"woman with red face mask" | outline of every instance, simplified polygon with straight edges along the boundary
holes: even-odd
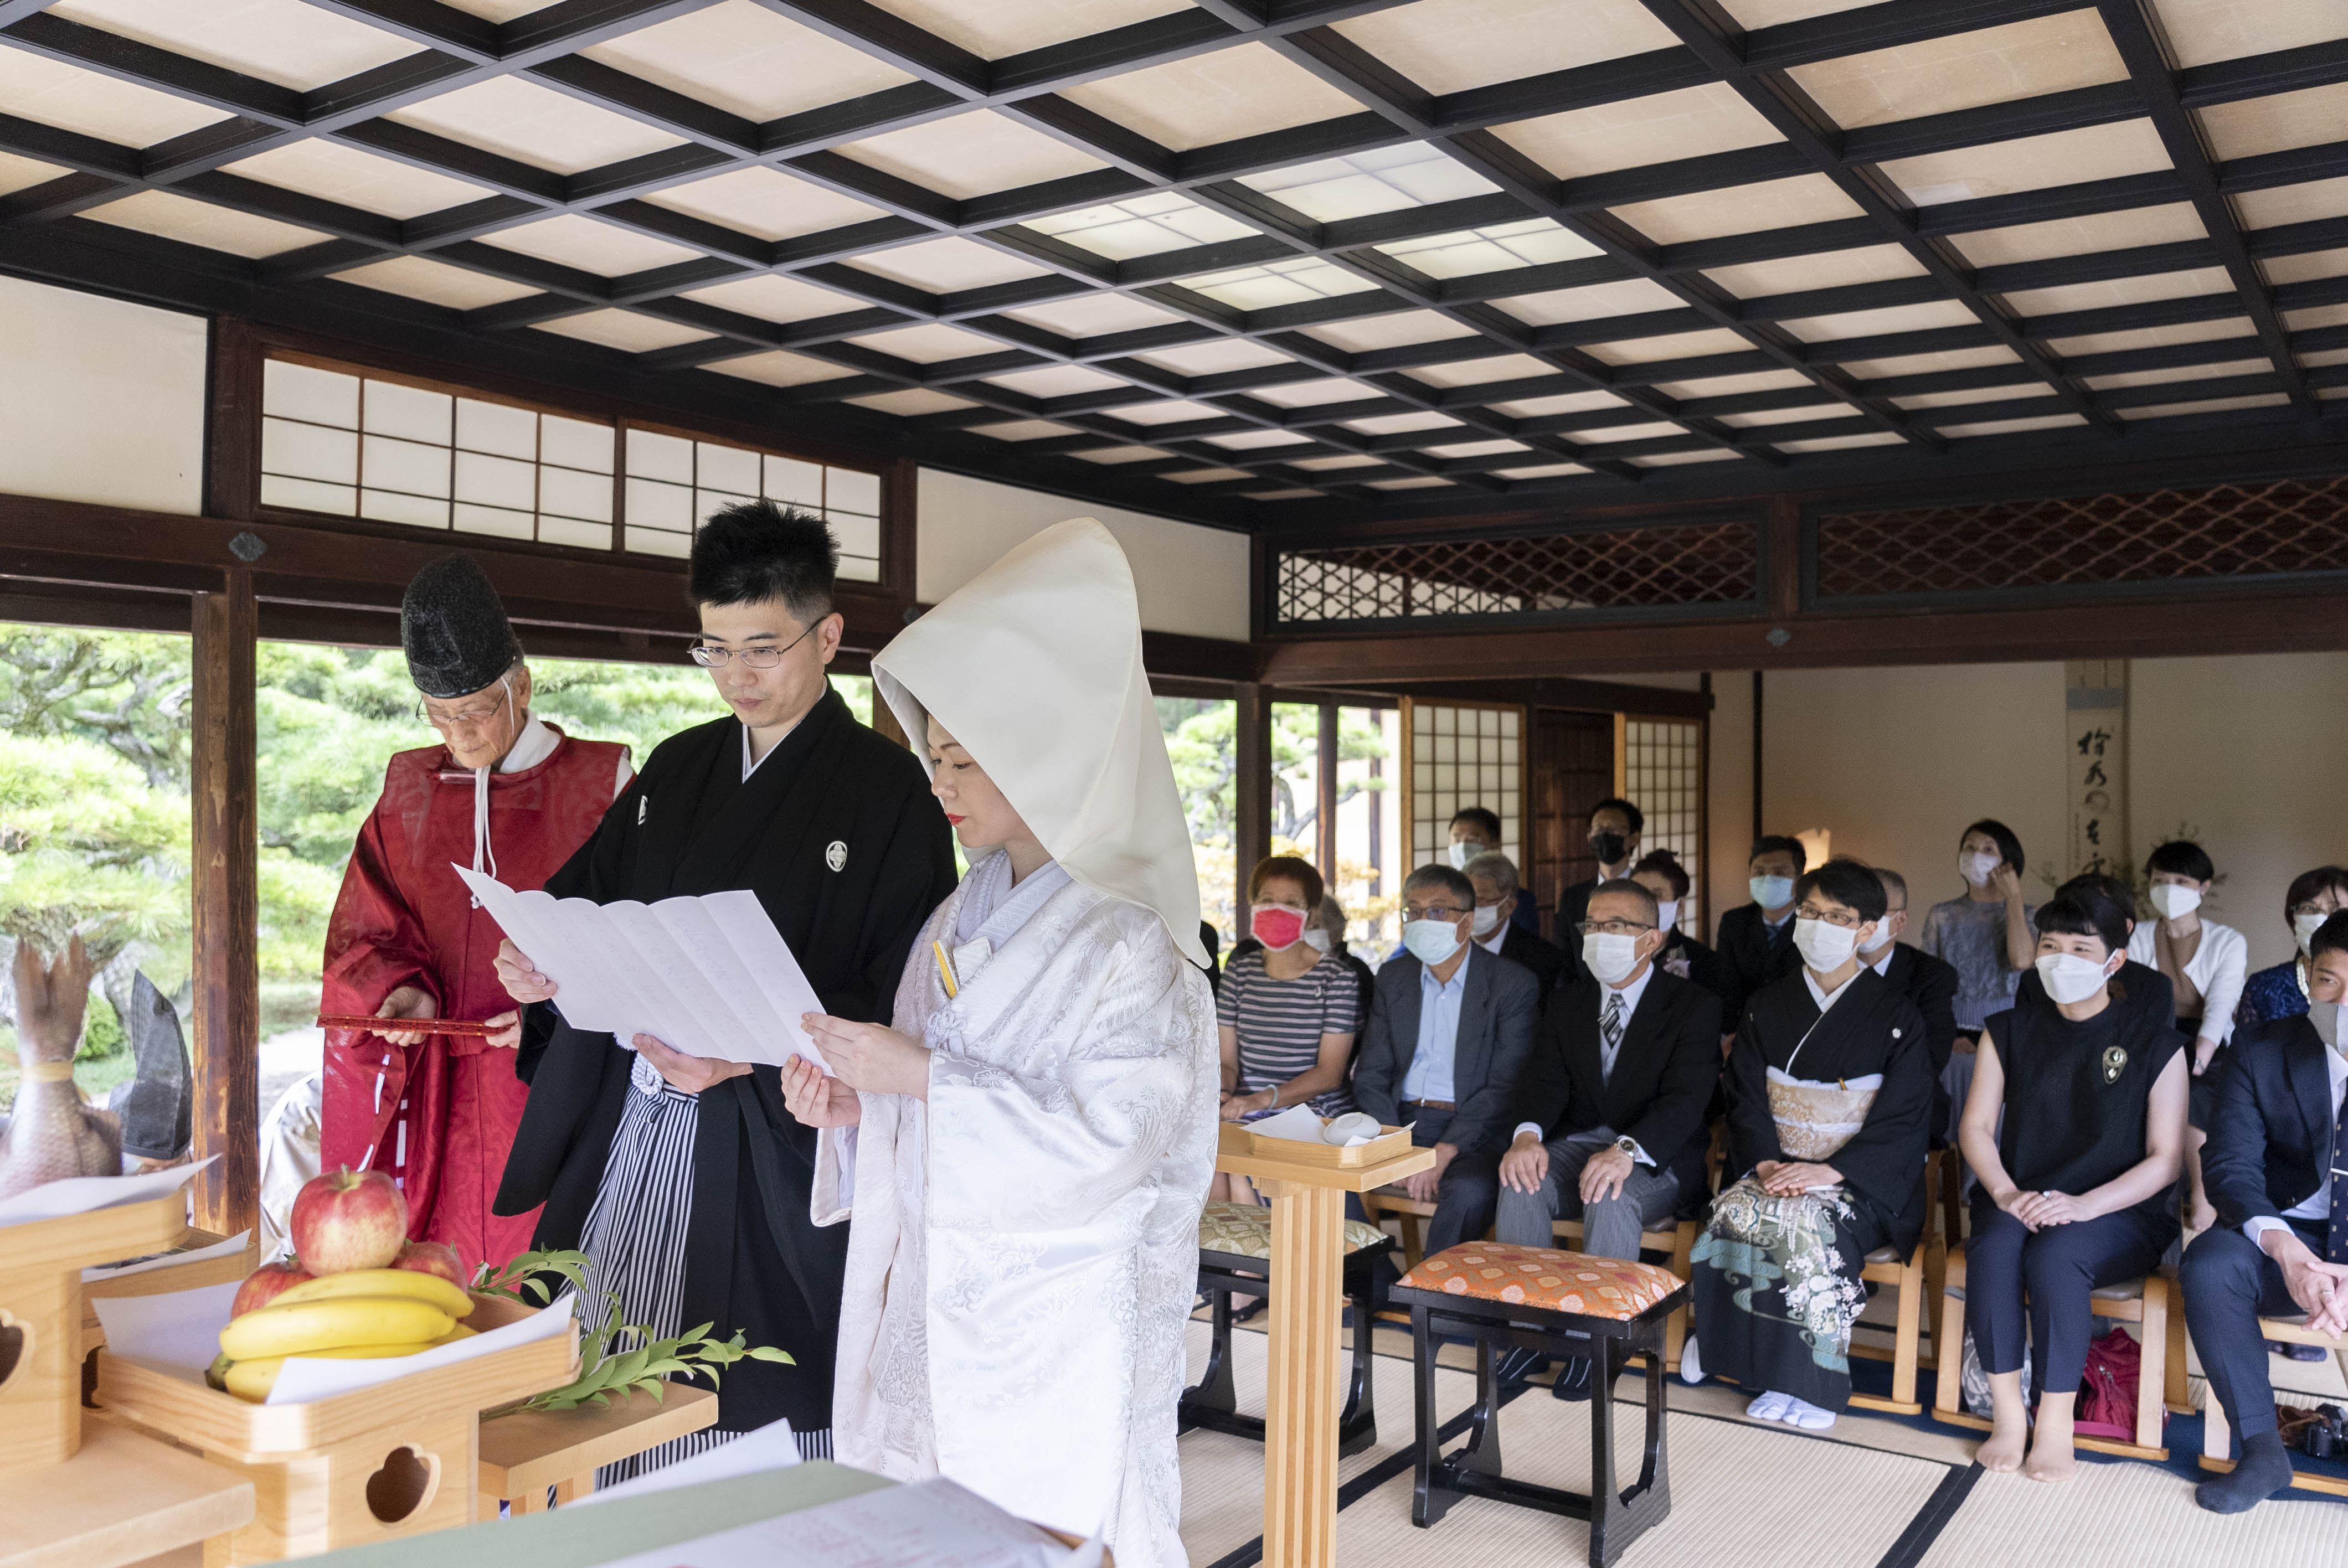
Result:
[[[1360,985],[1352,968],[1307,939],[1324,893],[1323,877],[1312,864],[1295,856],[1275,856],[1260,862],[1249,878],[1247,934],[1258,944],[1241,947],[1226,967],[1218,991],[1223,1120],[1237,1121],[1308,1102],[1320,1115],[1334,1116],[1354,1109],[1347,1083],[1359,1012]],[[1218,1175],[1211,1197],[1252,1201],[1242,1179]]]

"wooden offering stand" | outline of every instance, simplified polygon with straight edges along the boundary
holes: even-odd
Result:
[[[98,1401],[118,1419],[195,1450],[224,1471],[250,1481],[256,1495],[252,1522],[205,1547],[205,1568],[270,1562],[472,1522],[479,1451],[479,1412],[567,1383],[579,1374],[578,1332],[575,1321],[566,1333],[313,1402],[252,1405],[196,1381],[98,1351]],[[485,1332],[525,1317],[531,1309],[502,1298],[478,1296],[467,1325]]]
[[[0,1229],[0,1568],[111,1568],[226,1534],[253,1517],[254,1493],[251,1483],[170,1446],[106,1424],[83,1422],[83,1268],[156,1253],[174,1245],[185,1231],[186,1198],[177,1191],[162,1198]]]
[[[687,1383],[671,1381],[657,1402],[648,1392],[623,1392],[606,1409],[583,1406],[569,1410],[519,1411],[493,1419],[480,1425],[478,1482],[480,1520],[498,1519],[499,1502],[510,1503],[513,1517],[543,1511],[551,1486],[557,1503],[566,1503],[593,1492],[597,1469],[709,1427],[717,1418],[716,1393]]]
[[[1344,1194],[1372,1190],[1433,1166],[1435,1151],[1412,1146],[1407,1130],[1386,1128],[1377,1140],[1352,1148],[1258,1136],[1242,1124],[1222,1123],[1217,1170],[1249,1177],[1272,1205],[1263,1562],[1271,1568],[1329,1568],[1334,1563],[1339,1407],[1343,1393],[1338,1348],[1344,1253]],[[1368,1324],[1356,1323],[1354,1333],[1369,1333]]]

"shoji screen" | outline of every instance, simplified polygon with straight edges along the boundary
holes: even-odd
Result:
[[[1463,807],[1480,804],[1497,814],[1502,824],[1502,850],[1523,867],[1525,778],[1525,709],[1515,705],[1422,702],[1404,697],[1401,707],[1405,820],[1408,830],[1407,862],[1413,867],[1447,857],[1451,817]]]
[[[1670,850],[1690,876],[1691,888],[1679,911],[1679,927],[1695,937],[1706,929],[1702,902],[1705,871],[1703,865],[1704,791],[1703,720],[1617,714],[1616,794],[1637,804],[1643,813],[1643,850]]]

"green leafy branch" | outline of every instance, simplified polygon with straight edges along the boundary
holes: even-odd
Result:
[[[565,1410],[585,1404],[607,1408],[615,1394],[624,1399],[640,1389],[659,1402],[668,1378],[704,1376],[716,1387],[725,1369],[745,1359],[793,1365],[792,1357],[774,1347],[746,1347],[743,1330],[724,1340],[711,1337],[714,1323],[705,1323],[679,1336],[656,1339],[647,1327],[624,1323],[617,1292],[602,1291],[606,1307],[601,1325],[582,1327],[580,1376],[572,1382],[500,1410],[485,1413],[485,1418],[518,1410]],[[561,1277],[583,1297],[588,1258],[582,1252],[526,1252],[495,1272],[484,1265],[473,1288],[525,1303],[533,1297],[541,1304],[553,1298],[550,1276]]]

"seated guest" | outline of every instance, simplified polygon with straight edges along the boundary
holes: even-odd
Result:
[[[1670,850],[1655,850],[1642,857],[1631,869],[1630,879],[1649,891],[1658,903],[1658,925],[1663,935],[1663,943],[1653,960],[1658,968],[1679,979],[1690,980],[1721,1000],[1725,1012],[1736,992],[1723,962],[1714,950],[1681,929],[1681,917],[1691,884],[1686,872]]]
[[[1356,974],[1345,963],[1306,942],[1307,923],[1323,898],[1323,880],[1315,866],[1296,856],[1274,856],[1258,863],[1248,882],[1249,929],[1256,944],[1234,953],[1217,989],[1222,1080],[1221,1118],[1229,1122],[1307,1102],[1323,1117],[1341,1114],[1354,1108],[1345,1080],[1354,1051],[1360,995]],[[1243,1179],[1218,1173],[1210,1189],[1211,1198],[1252,1201]]]
[[[1449,825],[1448,862],[1454,869],[1462,869],[1478,855],[1503,852],[1501,823],[1497,814],[1486,807],[1470,805],[1458,810]],[[1537,936],[1540,930],[1539,910],[1531,892],[1519,888],[1509,922]]]
[[[2129,956],[2137,963],[2156,967],[2173,987],[2176,1028],[2193,1040],[2190,1125],[2187,1137],[2187,1168],[2189,1184],[2188,1227],[2199,1232],[2215,1222],[2214,1211],[2204,1194],[2199,1155],[2215,1079],[2211,1070],[2219,1050],[2232,1032],[2234,1014],[2247,977],[2247,942],[2239,929],[2201,918],[2199,909],[2217,874],[2208,856],[2197,844],[2180,840],[2160,844],[2147,859],[2149,900],[2158,918],[2138,925],[2129,939]]]
[[[1960,979],[1952,966],[1897,939],[1906,931],[1910,892],[1903,876],[1896,871],[1876,866],[1873,872],[1883,886],[1888,905],[1870,943],[1859,950],[1860,963],[1876,971],[1915,1005],[1922,1017],[1936,1081],[1935,1112],[1932,1123],[1936,1145],[1952,1124],[1946,1088],[1937,1081],[1952,1058],[1958,1030],[1952,1008]]]
[[[1497,853],[1487,853],[1469,862],[1465,872],[1476,890],[1477,903],[1472,938],[1486,950],[1519,964],[1533,972],[1540,986],[1540,996],[1544,1004],[1572,967],[1565,953],[1555,945],[1513,923],[1508,916],[1516,907],[1519,880],[1514,862]]]
[[[1717,998],[1653,964],[1663,942],[1653,896],[1634,881],[1603,883],[1587,901],[1581,939],[1583,970],[1550,1006],[1510,1105],[1520,1119],[1498,1167],[1500,1184],[1496,1235],[1500,1242],[1553,1247],[1553,1220],[1581,1219],[1585,1227],[1579,1251],[1591,1255],[1635,1259],[1642,1233],[1704,1197],[1705,1114],[1719,1072]],[[1575,1357],[1562,1368],[1552,1391],[1560,1399],[1588,1398],[1590,1363]],[[1530,1370],[1529,1358],[1516,1358],[1515,1375]]]
[[[2236,1470],[2199,1485],[2196,1501],[2215,1512],[2242,1512],[2291,1483],[2293,1470],[2279,1435],[2266,1351],[2260,1342],[2258,1317],[2307,1316],[2308,1326],[2336,1337],[2348,1330],[2348,1186],[2338,1174],[2348,1168],[2348,1055],[2339,1013],[2348,995],[2348,914],[2334,914],[2310,939],[2309,1012],[2248,1027],[2229,1046],[2230,1062],[2216,1085],[2204,1153],[2205,1179],[2219,1224],[2195,1238],[2183,1255],[2182,1282],[2188,1332],[2235,1430]]]
[[[1356,1046],[1362,1027],[1366,1021],[1375,972],[1352,950],[1346,940],[1347,917],[1334,896],[1324,896],[1317,907],[1312,922],[1307,925],[1303,940],[1318,951],[1327,954],[1352,970],[1357,981]],[[1351,1077],[1350,1060],[1346,1076]]]
[[[1715,947],[1734,990],[1724,1009],[1724,1032],[1733,1034],[1739,1023],[1744,1005],[1765,987],[1792,975],[1800,964],[1791,941],[1796,881],[1805,869],[1807,852],[1797,838],[1769,835],[1756,841],[1748,863],[1748,887],[1754,902],[1725,911],[1718,921]]]
[[[1869,869],[1838,859],[1805,875],[1797,885],[1794,935],[1802,969],[1750,998],[1726,1066],[1730,1171],[1740,1177],[1715,1200],[1708,1227],[1692,1252],[1695,1337],[1683,1350],[1682,1377],[1694,1383],[1709,1370],[1761,1391],[1746,1413],[1814,1431],[1830,1428],[1849,1397],[1849,1336],[1867,1297],[1859,1276],[1869,1252],[1881,1246],[1911,1250],[1926,1219],[1925,1165],[1933,1084],[1923,1022],[1914,1005],[1856,958],[1885,912],[1883,886]]]
[[[2024,901],[2021,876],[2026,866],[2020,840],[2003,822],[1985,818],[1968,826],[1961,835],[1957,865],[1966,890],[1961,897],[1932,905],[1926,916],[1919,944],[1924,954],[1941,958],[1957,969],[1961,987],[1952,1006],[1960,1037],[1941,1073],[1945,1102],[1961,1111],[1967,1098],[1976,1038],[1990,1014],[2013,1007],[2017,981],[2034,963],[2036,941],[2031,921],[2034,907]],[[1944,1122],[1944,1135],[1954,1138],[1955,1129]]]
[[[1981,1042],[1961,1127],[1962,1148],[1976,1178],[1967,1262],[1966,1322],[1992,1388],[1993,1431],[1975,1457],[1984,1468],[2054,1482],[2074,1473],[2073,1416],[2092,1334],[2091,1291],[2150,1273],[2179,1232],[2174,1192],[2182,1163],[2188,1087],[2181,1037],[2163,1020],[2118,1005],[2113,991],[2127,948],[2127,919],[2109,900],[2086,896],[2058,897],[2037,910],[2040,954],[2034,966],[2052,1006],[1993,1013]],[[2038,1393],[2034,1441],[2023,1396],[2021,1370],[2027,1353]],[[2030,1332],[2024,1346],[2024,1287]]]
[[[1405,955],[1388,959],[1376,975],[1371,1013],[1355,1073],[1354,1093],[1359,1107],[1386,1125],[1412,1124],[1415,1145],[1436,1149],[1436,1166],[1406,1178],[1403,1187],[1412,1200],[1437,1204],[1425,1244],[1429,1254],[1482,1235],[1492,1223],[1498,1195],[1493,1163],[1471,1161],[1453,1173],[1461,1156],[1495,1152],[1508,1139],[1507,1101],[1525,1061],[1540,1013],[1539,983],[1529,969],[1476,948],[1469,938],[1475,904],[1473,885],[1455,868],[1429,864],[1412,872],[1403,886]]]
[[[1570,945],[1579,939],[1573,936],[1587,915],[1588,897],[1602,882],[1627,877],[1638,854],[1644,815],[1635,804],[1612,796],[1594,804],[1587,819],[1587,842],[1590,853],[1599,865],[1596,876],[1564,888],[1558,905],[1555,928],[1560,943]]]
[[[2303,873],[2293,879],[2286,892],[2285,916],[2294,936],[2296,952],[2284,963],[2248,974],[2234,1020],[2237,1028],[2306,1013],[2309,1003],[2309,948],[2314,932],[2331,915],[2348,906],[2348,869],[2328,865]]]

